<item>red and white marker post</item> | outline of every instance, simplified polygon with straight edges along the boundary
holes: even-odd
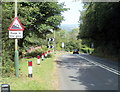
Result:
[[[48,55],[50,52],[51,51],[48,51]]]
[[[40,65],[40,56],[38,54],[37,59],[37,64]]]
[[[44,59],[44,53],[42,53],[42,62]]]
[[[28,77],[30,77],[31,79],[32,75],[32,61],[28,61]]]
[[[47,57],[47,52],[45,52],[45,57]]]

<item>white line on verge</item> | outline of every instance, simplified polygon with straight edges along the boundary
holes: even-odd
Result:
[[[90,62],[98,66],[111,72],[115,74],[120,75],[120,71],[118,71],[105,65],[101,64],[97,62],[95,62],[84,57],[77,55],[75,55]]]

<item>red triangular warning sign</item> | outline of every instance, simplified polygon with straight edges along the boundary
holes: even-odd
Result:
[[[23,31],[24,29],[21,23],[20,24],[20,19],[19,21],[18,17],[15,17],[13,21],[8,29],[10,31]]]

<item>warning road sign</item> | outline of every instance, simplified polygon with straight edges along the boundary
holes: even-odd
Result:
[[[8,29],[10,31],[23,31],[24,29],[21,23],[20,24],[20,19],[19,21],[18,17],[15,17],[13,21]]]

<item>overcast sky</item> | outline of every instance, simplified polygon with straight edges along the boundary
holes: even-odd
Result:
[[[62,24],[78,24],[79,19],[80,15],[80,12],[78,11],[82,10],[82,8],[83,4],[79,1],[73,2],[75,1],[68,0],[70,1],[65,0],[67,1],[63,0],[58,1],[61,2],[65,2],[65,6],[66,4],[65,8],[69,8],[71,9],[67,11],[63,13],[62,13],[64,17],[65,21],[62,22]]]

